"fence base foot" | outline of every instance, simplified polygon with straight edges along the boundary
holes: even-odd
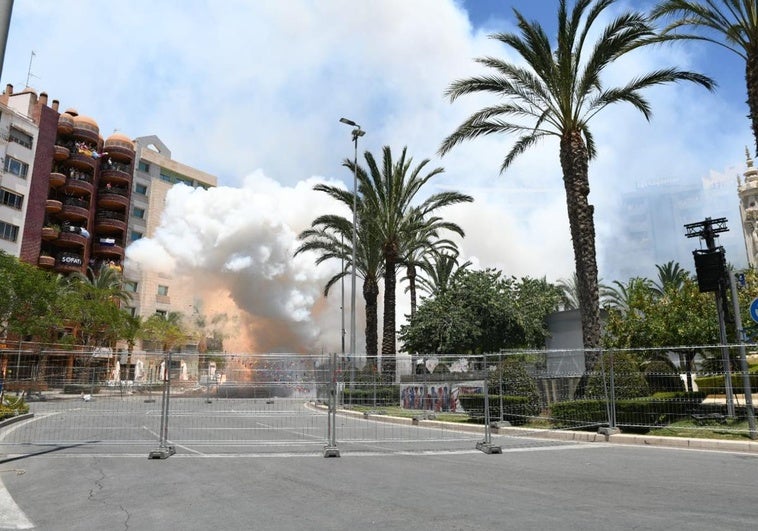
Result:
[[[175,454],[175,446],[169,446],[167,447],[162,447],[157,449],[150,452],[148,458],[151,459],[167,459],[171,455]]]
[[[484,453],[489,454],[502,454],[502,449],[500,446],[494,445],[490,443],[484,442],[479,442],[476,444],[476,448]]]
[[[332,446],[328,445],[324,447],[323,456],[323,457],[327,458],[332,457],[340,457],[340,453],[338,448],[335,446]]]
[[[622,431],[617,427],[601,427],[598,429],[598,433],[607,436],[618,434]]]

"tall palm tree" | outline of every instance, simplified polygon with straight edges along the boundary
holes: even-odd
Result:
[[[456,278],[466,271],[472,262],[467,261],[459,265],[457,253],[440,252],[433,253],[431,257],[427,257],[421,265],[421,269],[424,274],[416,280],[420,289],[431,296],[435,297],[445,292],[449,288]]]
[[[690,278],[689,272],[683,269],[678,262],[672,260],[663,265],[656,264],[656,268],[658,272],[658,277],[657,282],[653,282],[652,287],[657,296],[663,296],[667,290],[672,289],[678,291],[683,288],[686,280]]]
[[[418,201],[421,188],[433,178],[445,171],[439,167],[425,173],[429,159],[424,160],[413,168],[413,158],[408,156],[405,146],[399,158],[394,161],[390,147],[384,146],[381,169],[371,152],[364,153],[369,172],[359,167],[355,170],[353,161],[347,160],[343,164],[356,173],[364,209],[359,220],[381,243],[384,265],[384,298],[382,348],[382,372],[385,378],[394,378],[396,363],[396,299],[395,295],[396,281],[396,268],[402,257],[406,244],[414,235],[439,218],[432,217],[437,210],[443,207],[473,200],[470,196],[452,191],[436,193],[426,198],[416,207],[413,202]],[[457,234],[464,234],[461,228]]]
[[[674,39],[691,39],[707,41],[722,46],[738,55],[745,61],[745,76],[747,91],[747,102],[756,151],[758,156],[758,3],[754,0],[664,0],[651,12],[654,18],[676,17],[664,30],[662,35]],[[695,34],[680,34],[675,31],[681,29],[695,30]]]
[[[579,290],[584,347],[593,350],[600,346],[600,324],[598,276],[595,245],[594,207],[588,201],[590,190],[588,169],[589,161],[597,155],[597,147],[589,127],[592,118],[611,104],[627,102],[650,120],[651,108],[641,91],[649,87],[679,81],[691,81],[712,90],[713,82],[705,76],[671,67],[643,74],[618,87],[604,87],[601,76],[609,65],[634,50],[654,43],[654,31],[648,18],[637,12],[624,12],[601,29],[595,27],[603,12],[614,4],[616,0],[577,0],[569,14],[566,0],[560,0],[555,49],[540,23],[528,21],[514,8],[520,33],[501,33],[491,36],[516,51],[524,60],[526,67],[488,56],[477,61],[493,70],[495,74],[477,76],[452,82],[446,93],[452,101],[467,94],[483,92],[502,96],[506,101],[484,108],[474,113],[443,141],[439,152],[444,155],[462,141],[496,133],[519,135],[499,169],[504,172],[517,157],[546,137],[557,137]],[[586,363],[590,367],[595,363],[596,353],[588,352]],[[590,46],[589,37],[598,34],[598,40]]]
[[[579,309],[580,303],[580,294],[578,286],[578,281],[576,273],[575,271],[570,279],[559,279],[557,282],[557,286],[561,293],[561,303],[564,310],[575,310]]]
[[[338,215],[325,215],[317,218],[311,223],[311,228],[302,232],[298,238],[304,242],[295,250],[295,255],[308,251],[314,251],[319,253],[316,264],[331,260],[340,260],[342,265],[341,270],[327,281],[323,296],[327,296],[332,286],[352,273],[352,221]],[[380,242],[374,238],[372,234],[365,230],[369,225],[359,224],[356,235],[356,275],[363,279],[362,290],[365,304],[366,318],[365,340],[367,361],[375,370],[378,350],[378,310],[379,279],[382,273],[383,262]],[[352,208],[353,204],[352,193],[331,185],[319,184],[314,189],[324,192]],[[361,204],[356,197],[356,205]],[[359,205],[358,212],[362,212]]]

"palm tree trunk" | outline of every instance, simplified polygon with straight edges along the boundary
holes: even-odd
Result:
[[[753,154],[758,157],[758,53],[748,53],[746,64],[746,82],[748,94],[749,117],[750,117],[756,152]]]
[[[410,301],[410,315],[411,319],[415,315],[417,303],[416,284],[416,269],[414,264],[410,263],[407,267],[407,275],[409,283]]]
[[[598,283],[598,275],[595,246],[595,232],[593,215],[594,207],[588,203],[589,191],[588,169],[589,155],[585,143],[579,131],[569,131],[561,138],[560,157],[566,195],[566,199],[577,274],[583,343],[585,349],[597,349],[600,345],[600,321]],[[586,369],[591,370],[598,358],[598,352],[585,352]]]
[[[376,372],[377,365],[378,343],[378,307],[377,302],[379,290],[377,283],[373,280],[365,280],[363,286],[363,294],[365,302],[366,322],[365,336],[367,363],[369,363],[372,369],[372,373]]]
[[[395,296],[396,282],[396,273],[397,253],[390,251],[385,253],[384,294],[383,325],[382,352],[382,379],[386,381],[394,381],[396,361],[395,356],[395,318],[396,300]]]

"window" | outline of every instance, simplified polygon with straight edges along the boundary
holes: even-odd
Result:
[[[140,239],[143,237],[143,233],[142,233],[138,231],[132,231],[131,234],[131,238],[130,236],[131,241],[135,241]]]
[[[17,226],[0,221],[0,239],[7,240],[7,241],[16,242],[18,237],[19,227]]]
[[[167,311],[165,310],[156,310],[155,314],[165,318],[167,317]]]
[[[135,317],[136,315],[136,308],[134,307],[125,307],[124,310],[126,313],[132,317]]]
[[[158,287],[157,294],[161,296],[168,296],[168,293],[169,287],[164,285],[158,285]]]
[[[9,141],[15,142],[31,150],[32,146],[33,137],[24,132],[17,129],[11,127],[9,133]]]
[[[8,190],[4,189],[0,189],[0,204],[19,210],[21,210],[23,203],[23,196],[12,192]]]
[[[161,172],[160,174],[160,178],[161,180],[166,182],[171,183],[173,182],[171,176]]]
[[[145,211],[145,209],[137,207],[134,207],[132,213],[135,218],[144,219]]]
[[[147,186],[143,184],[139,183],[136,183],[134,189],[136,194],[143,195],[147,195]]]
[[[150,164],[142,160],[140,160],[138,164],[138,170],[142,172],[149,173],[150,169]]]
[[[137,292],[138,283],[135,281],[127,281],[124,283],[124,287],[125,291],[134,293]]]
[[[28,170],[28,164],[6,155],[4,166],[4,171],[12,174],[17,176],[21,178],[26,178]]]

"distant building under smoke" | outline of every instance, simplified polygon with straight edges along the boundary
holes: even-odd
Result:
[[[661,180],[638,184],[635,190],[622,195],[617,226],[614,230],[615,242],[611,245],[606,245],[603,254],[602,280],[607,284],[615,280],[626,282],[630,277],[640,276],[652,278],[656,275],[655,265],[675,261],[685,269],[694,271],[692,251],[697,249],[697,242],[685,237],[684,224],[701,221],[707,217],[716,218],[727,218],[730,231],[718,235],[717,244],[725,248],[728,262],[740,268],[745,265],[745,249],[741,227],[735,178],[737,171],[728,170],[722,174],[713,172],[707,177],[692,182],[682,179]]]

